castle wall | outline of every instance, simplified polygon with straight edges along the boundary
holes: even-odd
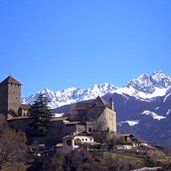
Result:
[[[106,119],[104,112],[104,109],[103,111],[99,117],[98,119],[97,117],[96,121],[95,119],[93,123],[95,131],[96,130],[108,130],[109,129]]]
[[[71,113],[70,119],[73,120],[81,121],[79,120],[83,121],[86,121],[87,119],[87,110],[85,109],[83,110],[73,110]]]
[[[106,120],[109,130],[109,131],[113,131],[116,132],[117,131],[116,128],[116,112],[110,109],[106,108],[105,107],[104,113]]]
[[[21,131],[25,133],[26,133],[29,125],[30,124],[33,122],[33,119],[29,118],[18,119],[16,118],[17,119],[12,119],[8,120],[8,123],[10,127],[17,130],[17,131]]]
[[[21,104],[21,86],[16,84],[0,84],[0,113],[5,114],[7,114],[10,109],[12,109],[16,112],[17,112]]]
[[[11,109],[15,110],[17,112],[21,104],[21,87],[20,85],[12,84],[8,84],[8,111]]]
[[[101,106],[103,107],[99,106],[94,106],[96,107],[92,107],[87,110],[86,121],[93,121],[97,119],[98,117],[99,119],[99,117],[103,112],[105,108],[106,107]]]
[[[98,119],[94,121],[94,128],[98,130],[107,130],[113,132],[113,131],[116,132],[116,112],[110,109],[106,108],[105,108]]]
[[[4,85],[5,84],[0,84],[0,113],[5,114],[7,114],[8,108],[8,86]]]
[[[28,132],[29,124],[31,124],[34,120],[30,118],[23,118],[17,119],[18,118],[9,120],[8,121],[9,126],[19,131],[25,132],[27,135],[27,140],[29,145],[36,143],[41,144],[45,144],[46,146],[50,146],[55,145],[63,140],[61,139],[68,134],[70,134],[80,129],[86,129],[81,125],[68,126],[68,128],[67,129],[65,123],[61,120],[55,121],[51,121],[50,124],[48,134],[45,136],[41,136],[37,137],[29,136]]]
[[[55,145],[60,142],[62,141],[62,137],[65,136],[65,128],[64,130],[65,124],[61,121],[52,121],[54,122],[50,122],[49,130],[47,135],[45,136],[33,137],[29,137],[28,139],[28,143],[31,144],[35,143],[36,141],[39,144],[45,144],[46,146],[50,146]]]
[[[85,131],[85,126],[80,124],[74,124],[72,125],[65,125],[65,134],[68,135],[69,133],[69,135],[75,132],[81,132]]]

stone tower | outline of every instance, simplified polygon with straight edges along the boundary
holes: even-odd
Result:
[[[17,80],[10,76],[8,77],[0,83],[0,113],[7,115],[9,110],[11,110],[17,113],[19,108],[21,104],[21,83],[17,81]]]

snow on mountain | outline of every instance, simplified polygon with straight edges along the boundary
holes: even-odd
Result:
[[[114,85],[107,83],[103,83],[105,84],[96,84],[92,87],[88,89],[83,91],[82,95],[80,97],[79,101],[94,99],[98,96],[102,96],[108,93],[113,93],[116,88]]]
[[[139,77],[136,79],[134,79],[125,86],[129,88],[132,87],[136,90],[135,91],[141,92],[145,94],[153,94],[153,93],[157,94],[156,92],[165,90],[165,89],[170,87],[171,85],[171,77],[167,75],[160,71],[159,72],[155,72],[150,75],[144,74]],[[162,92],[159,92],[159,96],[160,94]]]
[[[171,86],[167,89],[166,94],[164,98],[163,101],[165,104],[168,100],[169,102],[169,100],[171,97]]]
[[[169,88],[167,87],[171,86],[171,77],[166,75],[166,74],[160,71],[158,72],[154,72],[150,77],[152,81],[155,86],[155,87],[162,88]]]
[[[138,99],[147,101],[152,100],[152,98],[160,96],[164,96],[166,94],[167,88],[155,88],[154,92],[152,93],[145,93],[141,91],[137,91],[134,87],[130,86],[129,88],[127,87],[120,88],[114,91],[114,93],[120,94],[122,95],[126,98],[128,98],[127,95],[132,96],[133,96]]]
[[[139,77],[136,79],[134,79],[124,86],[124,87],[117,90],[116,89],[116,93],[121,94],[126,94],[130,96],[133,96],[142,100],[147,100],[160,96],[164,96],[168,90],[169,89],[171,88],[171,77],[167,75],[160,71],[159,72],[155,72],[150,75],[144,74],[143,74]]]
[[[64,105],[69,104],[75,103],[81,101],[87,100],[94,99],[98,96],[102,96],[108,93],[113,93],[116,88],[114,85],[107,83],[103,83],[105,84],[96,84],[90,88],[86,90],[79,89],[74,87],[70,88],[55,92],[48,89],[44,89],[35,94],[30,96],[30,97],[23,99],[23,103],[33,104],[39,94],[43,94],[50,99],[51,103],[50,101],[49,105],[52,109],[53,108],[59,107]]]
[[[121,125],[126,123],[130,126],[134,126],[138,124],[139,122],[139,120],[129,120],[127,121],[121,121]]]
[[[165,114],[167,115],[171,114],[171,109],[168,109],[167,113]]]
[[[113,85],[108,83],[100,84],[96,84],[90,88],[85,90],[84,89],[74,88],[74,87],[55,92],[48,89],[44,89],[36,94],[30,96],[30,97],[23,99],[23,103],[28,103],[33,104],[39,94],[45,94],[50,100],[49,106],[52,108],[56,108],[64,105],[69,104],[75,103],[81,101],[87,100],[94,99],[98,96],[102,96],[108,93],[115,93],[123,95],[126,99],[128,99],[130,95],[131,96],[144,101],[150,101],[155,97],[160,96],[164,96],[171,88],[171,77],[167,75],[160,71],[161,72],[155,72],[150,75],[144,74],[137,78],[132,80],[128,84],[123,87],[119,88],[117,88]]]
[[[157,113],[150,111],[146,110],[141,114],[144,115],[148,115],[152,117],[152,118],[157,120],[166,119],[166,117],[159,115]]]

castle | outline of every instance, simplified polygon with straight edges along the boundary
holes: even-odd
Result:
[[[37,141],[40,143],[43,143],[53,145],[59,142],[64,136],[74,134],[72,133],[87,131],[85,132],[90,133],[95,130],[99,130],[111,132],[116,132],[116,113],[114,110],[113,100],[110,100],[110,104],[100,97],[98,97],[90,103],[85,102],[81,102],[73,105],[72,109],[62,117],[58,117],[52,116],[50,120],[51,122],[47,136],[43,138],[38,137]],[[27,128],[30,123],[34,121],[28,116],[28,111],[31,106],[26,104],[21,104],[21,88],[22,84],[11,76],[10,76],[3,80],[0,84],[0,113],[6,115],[10,126],[14,124],[16,129],[27,133]],[[34,141],[30,140],[30,144]]]
[[[30,105],[22,104],[21,103],[21,88],[22,84],[11,76],[8,76],[7,78],[0,83],[0,113],[5,115],[8,116],[8,114],[9,114],[14,117],[25,115],[29,114],[28,113],[28,109],[30,108]]]
[[[116,132],[116,112],[114,111],[114,107],[113,102],[110,98],[110,104],[105,101],[105,100],[98,96],[96,99],[91,102],[87,103],[88,102],[82,102],[75,104],[73,108],[67,116],[73,120],[81,121],[84,123],[86,123],[87,128],[87,132],[91,132],[91,130],[106,130],[110,132]]]

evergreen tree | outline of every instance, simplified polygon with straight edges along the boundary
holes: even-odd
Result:
[[[51,122],[49,122],[51,114],[50,109],[49,111],[48,105],[49,99],[42,94],[40,94],[37,98],[36,100],[32,106],[30,110],[31,119],[32,117],[34,120],[35,121],[31,124],[32,132],[35,135],[46,135],[48,131],[49,123]]]

